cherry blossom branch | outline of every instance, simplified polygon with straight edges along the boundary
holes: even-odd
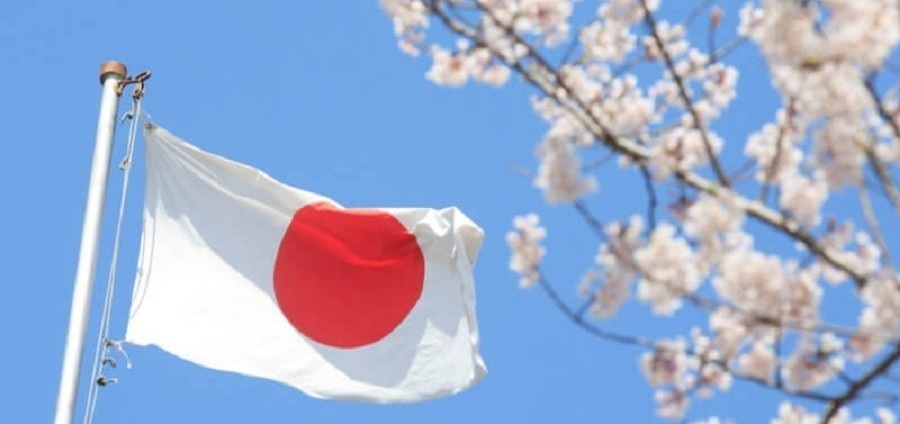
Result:
[[[713,312],[720,308],[726,308],[759,324],[770,326],[778,330],[787,329],[799,332],[819,334],[830,333],[850,339],[858,333],[856,329],[825,322],[794,322],[781,317],[761,312],[747,310],[729,302],[712,299],[671,287],[667,285],[666,289],[675,295],[683,299],[688,303],[704,311]],[[607,240],[603,224],[580,200],[574,203],[575,208],[601,241]],[[878,336],[885,337],[886,341],[900,343],[900,339],[893,333],[886,332]]]
[[[644,20],[648,29],[654,40],[666,67],[671,75],[678,88],[679,94],[682,100],[685,104],[685,108],[690,114],[692,118],[694,128],[699,132],[708,158],[720,185],[728,187],[729,183],[725,173],[720,164],[714,151],[708,134],[690,96],[687,91],[686,82],[676,70],[671,56],[666,48],[665,43],[659,33],[656,20],[652,12],[648,6],[646,0],[638,0],[644,11]]]
[[[644,347],[656,350],[667,350],[672,349],[664,343],[650,339],[607,331],[584,320],[583,315],[568,305],[558,294],[539,269],[535,269],[537,276],[537,283],[560,311],[578,327],[592,335],[601,339],[625,345]],[[784,393],[790,396],[822,402],[832,402],[837,400],[832,396],[810,391],[798,391],[792,390],[783,385],[771,383],[767,380],[754,377],[738,372],[730,367],[727,362],[720,360],[711,360],[688,350],[686,354],[695,355],[702,365],[709,364],[714,364],[738,379],[748,381],[764,387]]]
[[[766,206],[759,202],[751,201],[733,191],[725,189],[734,197],[731,197],[734,206],[743,211],[749,216],[777,230],[801,243],[813,254],[834,267],[844,272],[855,281],[857,288],[862,288],[868,280],[867,274],[848,262],[844,259],[838,257],[836,253],[824,247],[796,221]],[[697,189],[721,199],[723,191],[721,187],[693,173],[681,171],[675,171],[676,178]]]
[[[682,20],[681,24],[683,27],[687,27],[705,10],[711,6],[714,0],[702,0],[697,3],[689,12],[686,17]]]
[[[885,107],[874,86],[873,79],[869,78],[865,80],[865,86],[872,100],[879,115],[890,127],[895,136],[900,140],[900,125],[896,120],[892,118],[890,114]]]
[[[734,39],[730,42],[724,46],[717,50],[711,54],[708,60],[708,64],[713,64],[719,60],[725,57],[749,39],[746,37],[742,36]]]
[[[891,367],[900,357],[900,345],[896,345],[891,353],[876,365],[867,373],[850,385],[846,392],[839,396],[834,398],[829,404],[826,413],[821,422],[823,424],[827,424],[838,412],[842,407],[859,397],[862,391],[872,383],[878,377],[888,372]]]
[[[593,215],[581,200],[574,202],[573,205],[582,217],[588,224],[597,236],[601,239],[605,239],[604,227],[601,221],[593,216]]]
[[[863,146],[865,153],[872,167],[877,179],[881,182],[883,188],[890,202],[896,211],[900,211],[900,193],[893,181],[886,166],[877,156],[871,146]]]
[[[533,85],[550,98],[554,100],[575,118],[604,145],[626,157],[634,163],[644,163],[650,156],[650,152],[644,147],[630,140],[616,137],[592,116],[574,94],[571,88],[560,78],[557,70],[549,65],[531,46],[517,35],[514,30],[495,18],[489,9],[478,3],[483,12],[507,33],[515,43],[520,44],[526,49],[525,56],[538,66],[526,67],[521,58],[506,57],[482,37],[477,30],[449,16],[442,6],[444,2],[440,0],[434,0],[426,4],[430,11],[451,31],[489,49],[493,55],[518,73],[528,82]],[[733,205],[755,219],[803,244],[810,252],[835,268],[845,273],[856,282],[857,287],[862,288],[868,279],[866,273],[835,252],[824,247],[796,221],[760,203],[749,200],[730,188],[714,183],[691,171],[677,170],[675,174],[676,178],[689,186],[718,198],[728,197]],[[552,80],[548,81],[547,74],[552,75]]]
[[[790,123],[790,112],[793,108],[793,99],[788,101],[787,116],[784,122],[779,125],[778,132],[776,139],[775,153],[770,164],[768,169],[766,171],[765,181],[763,182],[762,187],[757,199],[760,202],[764,204],[767,202],[768,192],[774,178],[777,169],[777,165],[781,160],[781,156],[783,153],[783,149],[782,145],[787,131],[787,127]]]
[[[550,284],[546,279],[541,271],[537,269],[538,277],[538,284],[544,291],[562,313],[571,320],[577,326],[591,334],[602,339],[626,345],[639,346],[651,348],[656,348],[659,344],[652,340],[634,336],[626,335],[608,331],[595,326],[584,320],[583,315],[578,313],[566,304],[561,298],[558,293]]]

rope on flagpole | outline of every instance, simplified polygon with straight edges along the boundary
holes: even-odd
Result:
[[[91,381],[83,423],[88,424],[93,423],[99,397],[99,388],[118,382],[115,378],[108,378],[103,375],[103,369],[108,366],[112,368],[118,367],[115,359],[109,356],[111,347],[123,355],[126,361],[126,368],[131,368],[131,361],[121,346],[121,342],[109,338],[112,303],[115,287],[116,274],[121,235],[124,219],[124,212],[129,184],[133,153],[136,142],[138,124],[141,113],[141,104],[144,93],[144,84],[151,74],[148,70],[133,77],[129,77],[122,81],[117,88],[117,93],[121,93],[127,85],[134,84],[135,87],[132,94],[132,109],[123,116],[122,121],[130,120],[126,153],[118,168],[123,171],[123,181],[120,199],[116,228],[100,325],[91,377]]]

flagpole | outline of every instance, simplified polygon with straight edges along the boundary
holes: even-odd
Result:
[[[84,343],[91,303],[91,296],[96,264],[102,216],[104,205],[119,98],[118,86],[126,77],[126,66],[119,62],[112,61],[102,64],[100,72],[100,81],[103,86],[88,193],[72,298],[72,302],[56,408],[54,424],[71,424],[77,395]]]

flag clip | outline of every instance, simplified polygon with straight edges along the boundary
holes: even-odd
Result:
[[[149,71],[144,71],[132,77],[127,77],[117,85],[116,90],[117,95],[121,96],[126,86],[134,84],[135,86],[132,96],[135,99],[143,98],[145,81],[151,77],[152,73]]]

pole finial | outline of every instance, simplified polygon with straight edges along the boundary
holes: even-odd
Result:
[[[126,67],[123,63],[116,61],[108,61],[103,64],[100,69],[100,80],[101,84],[105,81],[106,77],[110,75],[118,75],[123,79],[127,76],[127,71]]]

